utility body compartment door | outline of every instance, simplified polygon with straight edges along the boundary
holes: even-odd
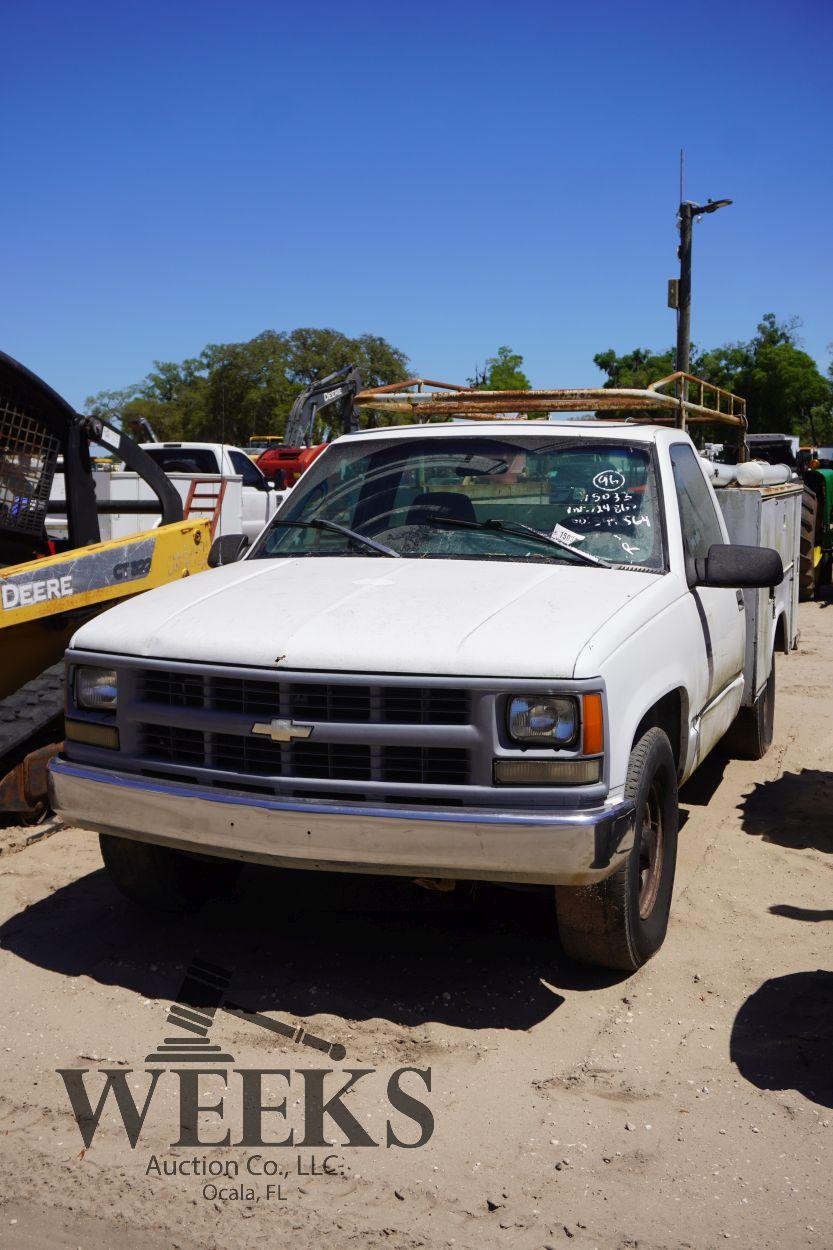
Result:
[[[719,488],[716,492],[731,541],[738,543],[771,547],[781,555],[784,572],[784,581],[773,589],[749,589],[743,592],[746,606],[748,637],[745,665],[745,684],[744,703],[750,705],[761,691],[768,678],[777,622],[783,616],[783,648],[788,651],[797,645],[798,623],[798,570],[800,542],[802,483],[790,483],[763,487],[741,487],[734,484]]]

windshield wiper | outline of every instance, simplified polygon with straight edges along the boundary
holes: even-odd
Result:
[[[308,520],[276,520],[271,523],[275,527],[312,528],[342,534],[358,545],[374,551],[379,554],[387,557],[400,558],[400,554],[391,548],[371,538],[338,523],[320,518],[315,518]]]
[[[609,568],[614,566],[609,561],[593,555],[558,538],[541,532],[520,522],[509,522],[496,518],[490,518],[480,521],[467,521],[461,518],[436,516],[430,518],[429,524],[444,527],[446,526],[482,530],[492,530],[520,537],[527,537],[552,547],[570,552],[589,564]]]

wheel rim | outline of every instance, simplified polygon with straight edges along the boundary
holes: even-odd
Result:
[[[663,824],[660,786],[655,782],[649,791],[641,823],[639,847],[639,916],[644,920],[649,917],[655,904],[662,875],[664,852]]]

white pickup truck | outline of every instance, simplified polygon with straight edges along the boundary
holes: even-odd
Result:
[[[184,909],[230,887],[244,860],[293,867],[533,884],[553,888],[560,937],[568,954],[587,962],[634,970],[657,950],[665,937],[675,871],[679,787],[729,729],[741,751],[759,757],[772,739],[775,651],[795,644],[793,566],[769,547],[733,545],[706,466],[685,431],[621,420],[552,422],[500,420],[369,430],[339,438],[315,461],[254,546],[237,562],[148,593],[102,614],[78,630],[67,656],[66,745],[50,772],[54,807],[65,822],[99,831],[105,864],[123,893],[144,904]],[[789,508],[801,485],[772,488],[777,507]],[[766,489],[746,491],[752,513],[761,513]]]
[[[164,470],[186,504],[192,482],[199,480],[202,497],[194,501],[192,515],[204,515],[199,506],[210,502],[212,493],[217,497],[222,481],[225,485],[216,534],[242,533],[250,543],[255,539],[289,492],[275,487],[242,449],[227,444],[199,442],[147,442],[140,445]],[[141,502],[155,503],[153,492],[139,474],[124,469],[107,467],[94,470],[96,496],[101,510],[100,527],[103,540],[117,539],[151,528],[159,519],[158,511],[139,512]],[[52,513],[50,529],[59,534],[67,520],[59,514],[65,502],[63,473],[60,464],[53,483],[50,499]]]
[[[274,488],[251,458],[240,448],[219,443],[169,442],[165,443],[145,443],[139,444],[163,469],[187,499],[187,485],[194,477],[205,479],[217,475],[228,483],[239,481],[239,503],[233,490],[224,499],[217,533],[241,533],[252,542],[280,505],[286,492]]]

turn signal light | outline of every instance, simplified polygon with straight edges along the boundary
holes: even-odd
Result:
[[[601,754],[604,749],[604,731],[602,697],[600,693],[584,694],[582,701],[583,707],[583,739],[582,754],[587,755]]]

